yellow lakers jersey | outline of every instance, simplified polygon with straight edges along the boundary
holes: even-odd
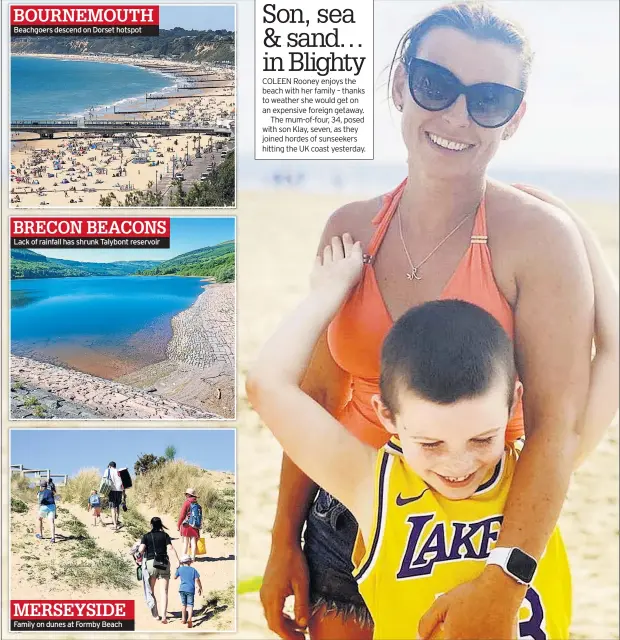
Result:
[[[374,639],[393,640],[418,638],[418,623],[437,597],[457,586],[478,576],[483,570],[490,551],[497,541],[502,521],[502,515],[519,453],[514,446],[507,447],[502,458],[487,481],[482,484],[471,498],[459,501],[449,500],[431,489],[411,468],[405,460],[398,439],[393,437],[378,455],[375,475],[374,520],[369,541],[362,541],[360,533],[353,552],[354,576],[375,624]],[[528,589],[519,614],[519,638],[531,640],[568,639],[571,614],[571,582],[568,561],[562,540],[556,527],[539,563],[533,582]]]

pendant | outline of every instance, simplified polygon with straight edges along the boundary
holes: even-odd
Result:
[[[420,279],[422,278],[417,275],[417,269],[416,267],[412,267],[412,269],[411,273],[407,273],[406,275],[408,280],[412,281],[413,280],[422,280]]]

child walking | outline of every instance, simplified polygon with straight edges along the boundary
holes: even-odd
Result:
[[[89,498],[88,510],[92,511],[93,517],[93,526],[97,526],[97,519],[99,519],[100,525],[103,526],[103,523],[101,517],[101,500],[99,495],[96,489],[93,489]]]
[[[202,587],[199,573],[195,568],[191,567],[192,559],[189,555],[185,554],[180,557],[180,564],[175,573],[175,579],[180,579],[179,591],[182,605],[182,623],[187,624],[188,628],[192,628],[193,624],[192,615],[193,617],[194,600],[196,585],[198,588],[198,594],[202,596]]]

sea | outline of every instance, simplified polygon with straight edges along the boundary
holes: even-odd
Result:
[[[405,163],[393,164],[376,161],[341,161],[337,160],[305,161],[256,160],[245,153],[239,156],[237,185],[244,191],[261,190],[292,190],[314,194],[339,193],[353,195],[357,198],[371,197],[391,191],[408,175]],[[585,201],[595,203],[617,204],[619,200],[619,175],[617,169],[601,170],[554,168],[495,167],[491,166],[488,172],[490,177],[509,184],[518,183],[533,185],[568,201]]]
[[[11,280],[11,352],[16,355],[25,356],[112,379],[165,359],[167,345],[171,337],[171,317],[191,306],[203,290],[205,283],[198,277],[152,276],[75,277]]]
[[[129,105],[144,100],[145,93],[168,91],[175,83],[175,79],[171,76],[155,71],[129,65],[100,62],[79,61],[23,56],[11,56],[11,119],[53,119],[83,116],[87,114],[101,115],[115,106]]]

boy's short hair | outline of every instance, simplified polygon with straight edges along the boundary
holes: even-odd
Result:
[[[115,468],[116,468],[116,462],[112,461],[110,463],[109,461],[108,467]]]
[[[496,319],[478,306],[459,300],[442,300],[425,303],[409,310],[395,323],[385,340],[382,349],[380,387],[383,404],[394,415],[398,410],[398,394],[404,389],[409,389],[422,398],[440,404],[450,404],[462,399],[475,397],[485,392],[499,375],[506,378],[508,406],[512,404],[516,374],[512,342]]]

